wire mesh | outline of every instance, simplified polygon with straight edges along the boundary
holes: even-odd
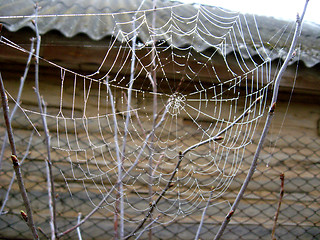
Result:
[[[270,239],[275,214],[279,200],[280,182],[280,174],[285,173],[284,196],[276,229],[276,238],[281,239],[320,239],[319,189],[320,183],[320,166],[319,162],[320,154],[320,138],[311,134],[302,132],[298,134],[270,134],[264,146],[257,169],[240,205],[222,239]],[[48,200],[45,167],[45,144],[42,138],[34,134],[27,158],[23,161],[22,169],[26,187],[34,213],[36,223],[45,233],[49,233],[49,219]],[[10,154],[8,147],[4,157],[0,178],[1,186],[0,192],[1,206],[5,203],[0,219],[0,238],[13,239],[25,239],[32,238],[27,226],[20,216],[20,211],[24,208],[17,184],[14,180],[8,196],[8,200],[5,204],[6,195],[11,181],[14,176],[11,164],[8,158]],[[78,183],[71,183],[68,187],[59,169],[63,167],[58,160],[65,157],[53,149],[54,163],[54,173],[56,192],[58,229],[62,231],[74,225],[80,211],[83,216],[89,212],[92,206],[82,185]],[[229,209],[227,201],[232,201],[239,190],[249,166],[256,147],[258,138],[255,138],[252,144],[247,148],[242,167],[226,193],[219,200],[219,204],[214,204],[208,209],[200,237],[204,239],[211,239],[217,231],[221,222]],[[160,225],[152,229],[152,239],[193,239],[197,231],[201,214],[201,208],[196,213],[177,218],[172,223],[165,225]],[[101,209],[80,228],[83,239],[112,239],[114,235],[114,212]],[[25,118],[18,115],[13,121],[15,139],[19,157],[25,154],[32,130],[21,127]],[[92,199],[99,198],[99,194],[95,191],[93,186],[87,186],[87,191],[93,190],[90,193]],[[124,213],[133,220],[138,217],[131,209],[127,208]],[[135,228],[135,223],[125,225],[126,234]],[[77,239],[77,233],[73,232],[67,235],[64,239]],[[4,125],[1,119],[1,143],[3,142],[5,131]],[[141,185],[140,194],[147,194],[147,186]],[[166,207],[166,198],[159,203],[159,208]],[[148,231],[142,235],[140,239],[148,239]],[[190,128],[190,138],[197,138]],[[135,202],[137,207],[140,203],[138,197]],[[72,195],[67,187],[72,188]],[[181,128],[187,128],[182,123]]]

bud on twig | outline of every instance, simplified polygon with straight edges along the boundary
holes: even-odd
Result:
[[[234,214],[234,210],[231,210],[228,214],[226,218],[229,220],[232,216]]]
[[[276,107],[276,102],[274,102],[271,107],[269,112],[272,113],[273,113]]]
[[[21,209],[20,213],[25,222],[28,222],[28,217],[26,213],[22,210]]]
[[[284,173],[281,173],[280,176],[280,180],[283,181],[284,179]]]
[[[218,136],[213,140],[218,141],[224,139],[222,136]]]
[[[19,166],[19,162],[18,158],[14,155],[11,155],[12,162],[15,167],[18,167]]]

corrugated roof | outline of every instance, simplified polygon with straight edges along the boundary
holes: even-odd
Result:
[[[141,24],[137,36],[145,43],[151,40],[149,35],[153,33],[148,26],[152,26],[153,10],[153,4],[152,0],[53,0],[39,0],[38,25],[40,33],[44,34],[52,30],[57,30],[67,37],[72,37],[83,32],[96,41],[107,36],[117,36],[119,40],[132,37],[132,20],[134,16],[138,19],[137,25]],[[239,15],[234,12],[228,12],[216,7],[202,6],[202,13],[199,17],[199,6],[164,0],[157,0],[156,27],[157,40],[165,40],[177,46],[191,45],[198,51],[203,51],[218,44],[223,36],[228,33],[231,27],[240,27],[234,25],[234,21]],[[293,32],[292,25],[285,21],[263,16],[253,17],[249,15],[241,15],[238,20],[245,26],[241,31],[245,39],[250,39],[249,32],[245,29],[250,29],[253,38],[257,39],[260,37],[265,40],[264,44],[265,48],[258,44],[254,46],[241,46],[237,51],[242,51],[244,57],[249,53],[253,55],[259,53],[263,55],[268,54],[273,58],[278,58],[280,53],[284,57],[289,46],[288,38]],[[9,31],[16,31],[24,27],[35,28],[30,20],[34,19],[35,8],[33,0],[3,0],[0,7],[0,20]],[[300,58],[309,68],[320,62],[320,25],[305,23],[301,37],[302,49]],[[197,25],[199,35],[191,34],[185,34],[179,38],[179,31],[191,33],[199,21],[194,21],[195,17],[201,18],[201,24]],[[233,50],[231,46],[225,50],[226,55]],[[171,19],[175,19],[173,25],[165,24]],[[272,51],[274,45],[282,46],[276,51]],[[259,34],[255,29],[256,22],[259,27]],[[172,32],[176,32],[176,37],[172,37]],[[136,9],[142,10],[135,15]],[[214,28],[215,23],[221,27]],[[168,31],[170,27],[176,30]]]

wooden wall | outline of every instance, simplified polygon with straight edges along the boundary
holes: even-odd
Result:
[[[320,166],[320,139],[318,122],[320,118],[319,89],[320,85],[319,70],[307,69],[303,66],[297,81],[297,93],[290,93],[292,75],[285,77],[268,139],[261,154],[257,170],[244,198],[229,227],[225,239],[269,239],[275,211],[279,198],[280,182],[279,177],[280,173],[285,173],[285,193],[277,231],[279,238],[296,239],[312,239],[320,236],[319,225]],[[45,169],[44,165],[45,147],[40,119],[38,115],[30,113],[29,117],[43,136],[34,135],[30,152],[23,166],[26,186],[33,205],[37,224],[47,231],[48,227],[47,222],[49,214],[47,206]],[[68,154],[52,149],[58,208],[58,224],[61,230],[75,223],[79,211],[84,215],[92,209],[92,204],[88,202],[88,195],[85,190],[83,181],[69,181],[68,188],[60,170],[70,169],[70,162],[66,161]],[[209,208],[203,232],[202,239],[210,239],[229,208],[227,202],[232,203],[249,167],[263,124],[262,120],[258,125],[252,145],[248,146],[241,169],[228,189],[218,202]],[[91,48],[89,53],[72,45],[63,47],[55,45],[53,49],[47,39],[42,55],[52,60],[71,62],[67,67],[84,70],[93,69],[98,58],[89,58],[99,52],[101,48]],[[10,198],[5,209],[7,214],[0,216],[0,238],[24,238],[31,237],[19,216],[19,212],[22,207],[17,184],[13,183]],[[156,239],[193,239],[201,216],[201,210],[191,215],[179,218],[173,223],[152,230]],[[85,239],[108,239],[113,237],[113,209],[103,209],[92,216],[92,220],[83,226],[82,231]],[[12,49],[5,49],[1,54],[1,70],[6,89],[12,96],[16,95],[23,66],[20,58],[11,53]],[[48,105],[48,111],[52,114],[59,112],[60,79],[54,70],[45,65],[41,69],[41,93]],[[17,146],[22,157],[25,150],[33,127],[21,111],[17,111],[13,125]],[[180,131],[188,132],[183,144],[189,146],[199,141],[198,129],[187,116],[181,115],[178,121]],[[2,202],[12,176],[11,166],[8,160],[10,152],[7,147],[0,177],[1,187],[0,193]],[[23,105],[36,110],[37,105],[33,89],[32,68],[21,101]],[[66,85],[64,95],[65,109],[74,109],[80,117],[83,109],[81,101],[71,104],[73,97],[72,85]],[[137,206],[148,203],[140,201],[135,192],[147,197],[149,189],[145,183],[137,182],[128,192],[132,202],[136,202]],[[87,180],[85,184],[94,201],[98,200],[97,186],[91,181]],[[96,98],[91,98],[88,103],[88,115],[96,115],[97,103]],[[52,136],[57,131],[56,122],[47,118]],[[90,168],[96,168],[97,164],[103,169],[106,165],[101,159],[97,162],[88,163]],[[147,164],[144,160],[131,175],[139,174]],[[113,134],[110,129],[105,134],[108,143],[113,141]],[[86,139],[85,129],[79,129],[78,136]],[[1,119],[1,143],[4,137],[5,129]],[[128,206],[127,217],[137,217]],[[135,224],[127,223],[126,232],[134,228]],[[164,199],[159,206],[166,209],[168,204]],[[71,125],[65,125],[70,133],[75,134]],[[116,180],[116,173],[111,171],[109,177]],[[207,119],[200,119],[201,124],[210,124]],[[87,56],[84,63],[79,62],[83,55]],[[114,167],[116,163],[107,163],[108,167]],[[70,234],[71,238],[76,238],[76,234]],[[53,144],[57,144],[57,139],[53,139]],[[107,148],[115,148],[110,143]],[[98,144],[101,139],[97,139],[94,143]],[[203,149],[208,152],[208,145]],[[121,105],[117,108],[121,113]],[[92,128],[93,132],[100,129]],[[14,104],[10,101],[11,109]],[[70,197],[69,188],[73,195]],[[288,75],[294,71],[290,69]],[[121,92],[117,97],[121,98]]]

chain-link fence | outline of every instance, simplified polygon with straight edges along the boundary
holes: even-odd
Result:
[[[285,176],[284,188],[285,194],[282,203],[276,229],[276,239],[320,239],[320,214],[319,210],[320,162],[320,138],[314,135],[303,133],[292,135],[288,133],[279,135],[270,134],[264,146],[257,169],[241,203],[225,233],[223,239],[270,239],[276,211],[278,206],[281,181],[279,177],[282,172]],[[15,117],[13,122],[16,145],[21,159],[26,156],[22,166],[25,183],[34,213],[36,224],[45,233],[49,232],[49,220],[48,199],[45,166],[44,160],[46,157],[44,141],[31,130],[24,127],[25,117]],[[20,216],[20,212],[24,207],[8,156],[11,156],[8,148],[4,155],[0,177],[1,181],[1,188],[0,192],[2,212],[0,219],[0,238],[7,239],[29,239],[31,235],[26,224]],[[92,208],[92,203],[88,199],[89,184],[85,190],[83,183],[67,183],[60,173],[61,165],[58,165],[58,160],[66,157],[58,151],[53,150],[52,154],[56,160],[54,168],[57,208],[57,222],[59,230],[64,230],[76,223],[80,212],[84,217]],[[222,220],[229,210],[229,205],[234,199],[244,179],[257,144],[257,137],[248,148],[240,171],[234,179],[227,192],[208,209],[201,233],[201,239],[211,239],[217,231]],[[174,219],[170,224],[159,225],[151,230],[153,239],[193,239],[197,231],[202,212],[199,208],[195,213]],[[100,208],[80,229],[83,239],[112,239],[114,235],[114,213]],[[134,223],[128,222],[124,229],[127,233],[135,227]],[[5,137],[5,128],[1,119],[1,144]],[[133,221],[136,217],[129,208],[124,210]],[[73,232],[63,238],[77,239],[77,233]],[[92,189],[91,199],[98,198],[98,193]],[[165,198],[159,203],[159,207],[166,206]],[[196,134],[190,132],[189,137],[197,138]],[[148,239],[148,231],[141,238]],[[136,206],[140,203],[137,197]],[[185,130],[187,126],[182,126]]]

